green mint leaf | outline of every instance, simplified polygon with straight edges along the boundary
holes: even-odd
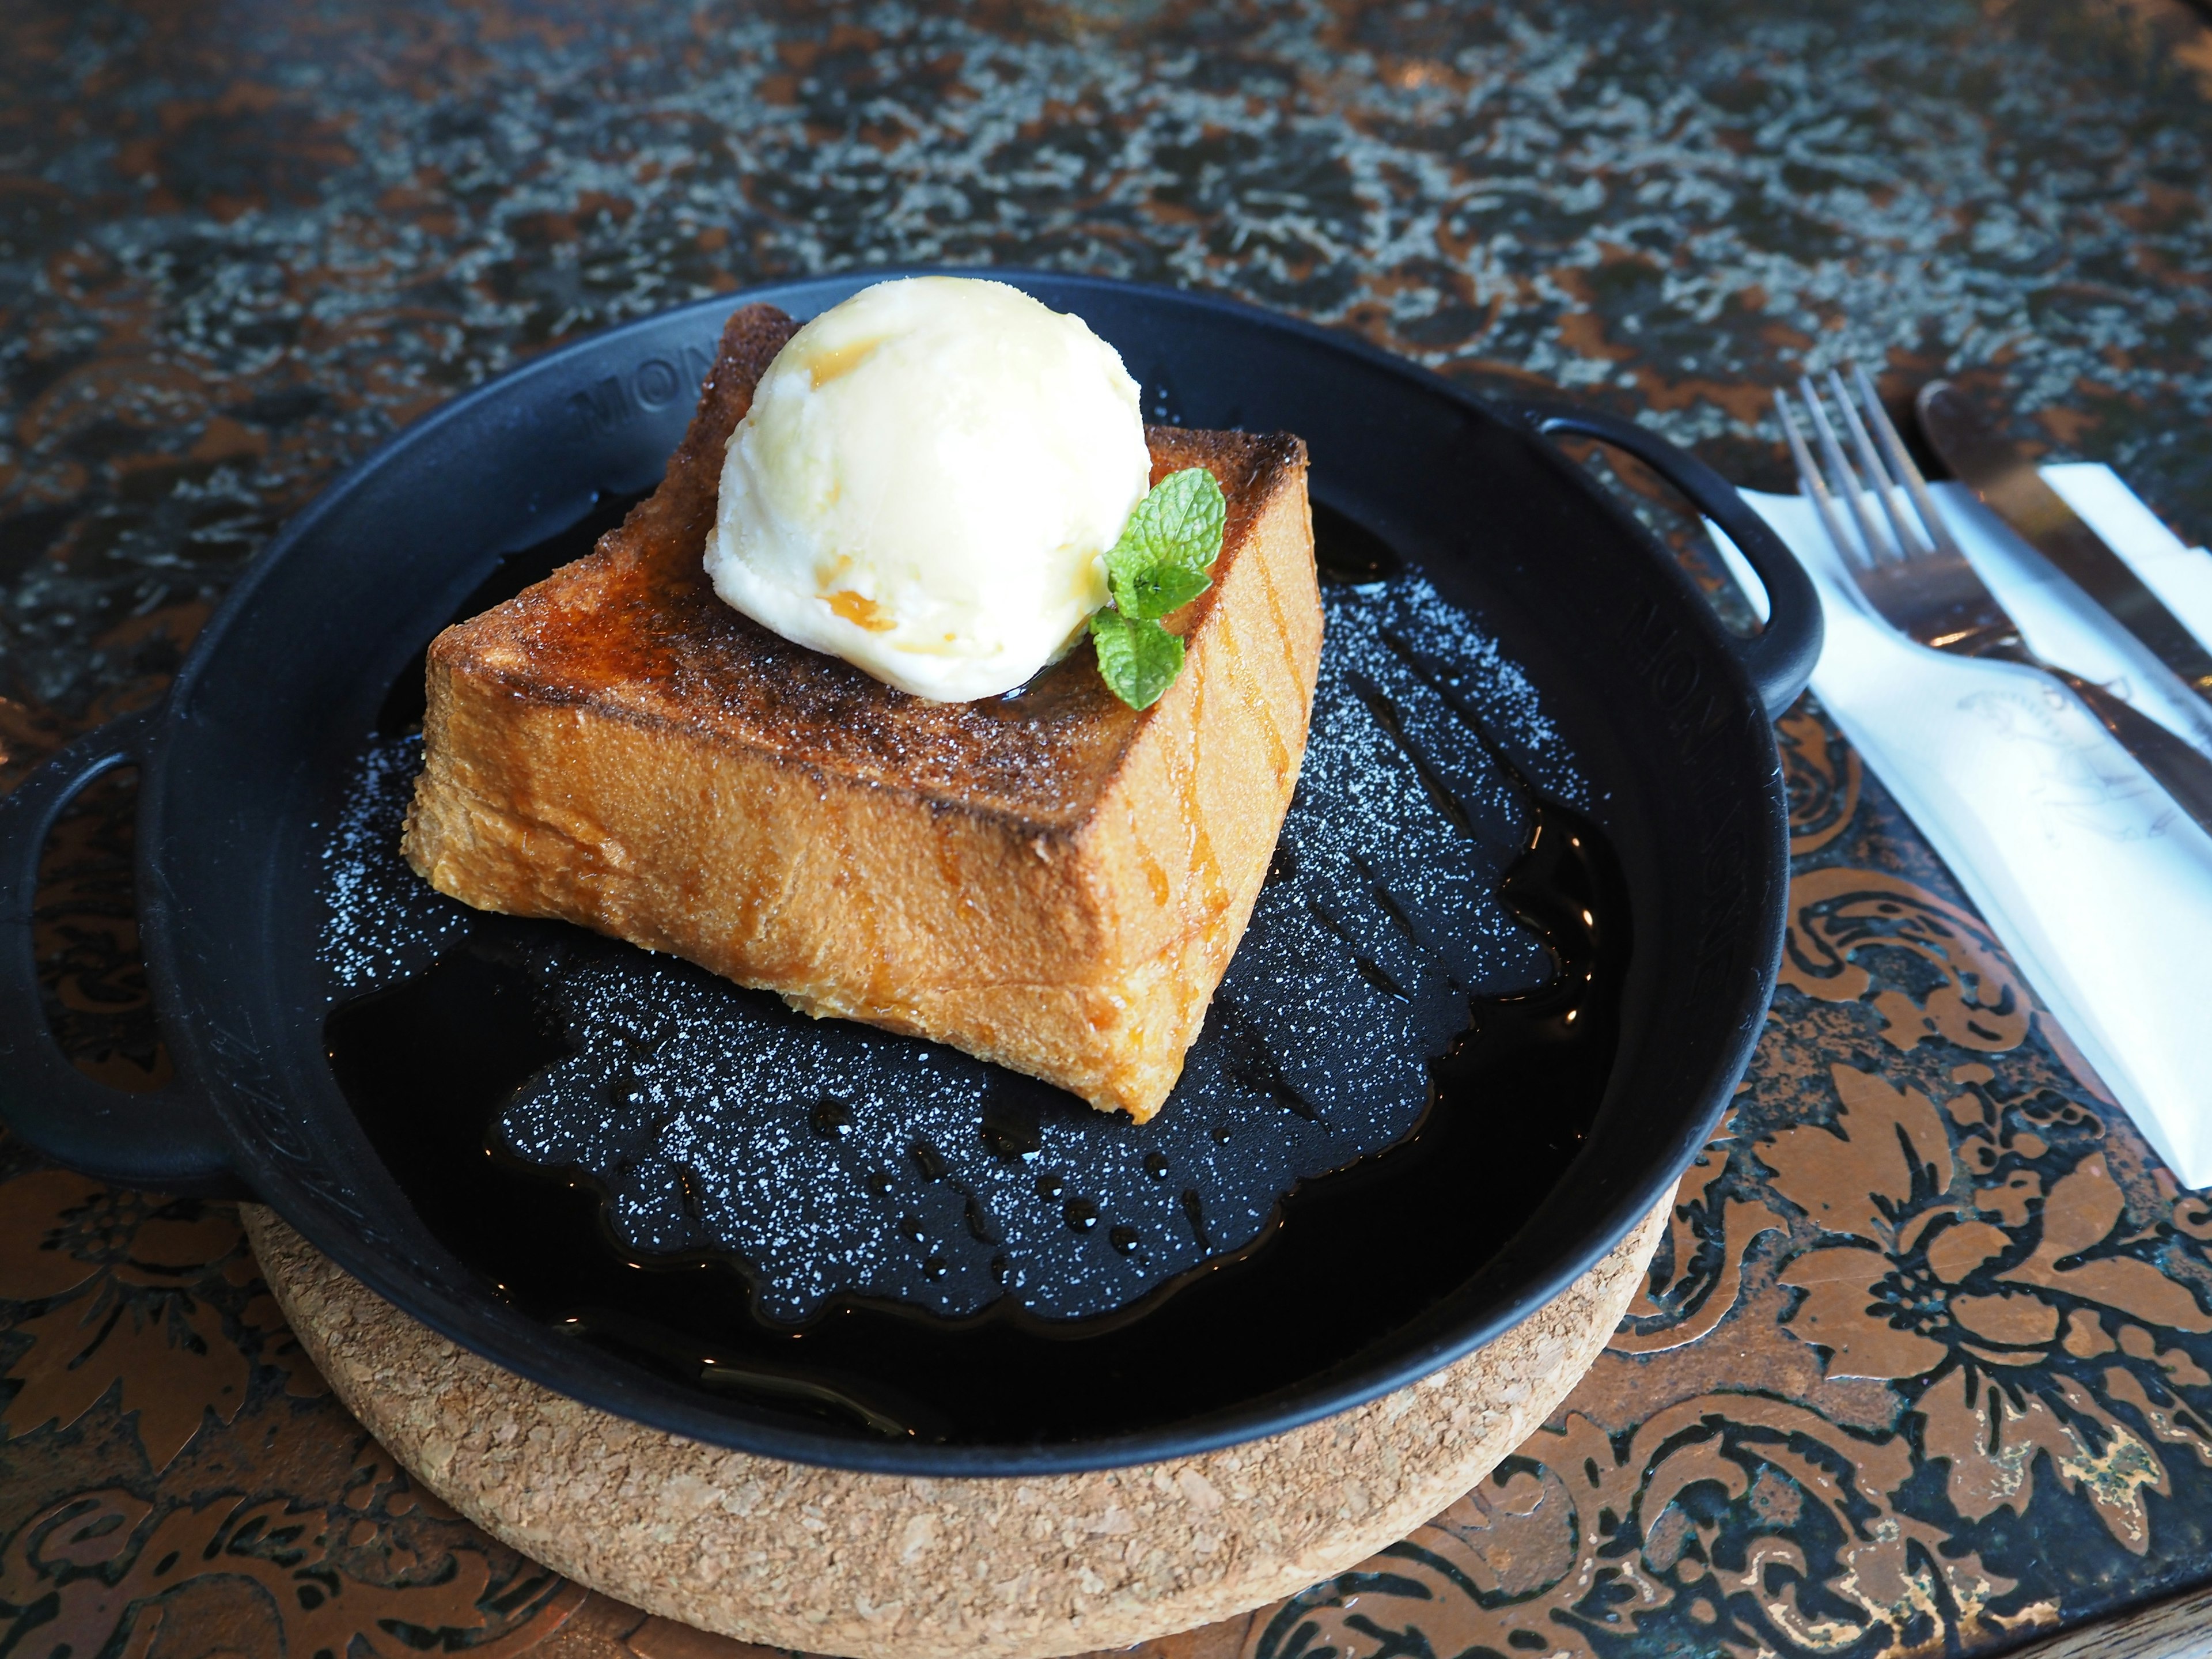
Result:
[[[1108,687],[1127,705],[1139,711],[1149,707],[1168,690],[1180,672],[1184,659],[1184,643],[1151,618],[1132,617],[1115,611],[1102,609],[1089,618],[1099,671]]]
[[[1164,617],[1198,597],[1212,585],[1208,573],[1221,550],[1225,520],[1225,500],[1211,471],[1194,466],[1170,474],[1139,501],[1115,545],[1105,556],[1109,590],[1116,608],[1127,617],[1149,620]]]

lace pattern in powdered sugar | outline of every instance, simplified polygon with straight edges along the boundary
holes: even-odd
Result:
[[[474,913],[436,891],[411,872],[401,852],[401,837],[422,758],[421,735],[373,742],[357,758],[346,794],[321,849],[324,917],[316,951],[334,1001],[420,972],[468,933]]]
[[[602,1192],[612,1234],[636,1255],[733,1259],[769,1320],[801,1322],[841,1295],[888,1300],[961,1317],[1009,1297],[1034,1317],[1064,1321],[1115,1312],[1204,1261],[1249,1247],[1294,1186],[1392,1146],[1417,1127],[1431,1097],[1430,1066],[1468,1025],[1470,1000],[1534,989],[1552,975],[1550,952],[1500,902],[1499,878],[1528,842],[1530,787],[1583,807],[1588,788],[1524,675],[1419,576],[1385,582],[1325,589],[1328,635],[1302,781],[1252,920],[1168,1105],[1144,1127],[944,1047],[841,1021],[817,1021],[685,963],[571,929],[474,914],[431,892],[398,858],[396,842],[419,751],[403,743],[371,750],[334,836],[325,955],[338,997],[416,971],[460,939],[526,971],[573,1052],[524,1084],[493,1126],[495,1143],[525,1163],[584,1176]]]

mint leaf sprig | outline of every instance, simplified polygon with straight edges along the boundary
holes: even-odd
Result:
[[[1105,560],[1111,605],[1091,614],[1089,623],[1101,676],[1112,691],[1133,709],[1146,709],[1164,694],[1180,672],[1186,653],[1182,640],[1164,629],[1158,620],[1200,596],[1212,586],[1209,573],[1222,548],[1226,501],[1212,473],[1201,466],[1170,474],[1139,501]]]

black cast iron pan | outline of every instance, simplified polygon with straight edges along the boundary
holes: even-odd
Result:
[[[429,635],[513,571],[654,479],[685,422],[730,299],[703,302],[560,349],[426,418],[343,477],[276,538],[204,630],[165,704],[74,744],[0,804],[0,1111],[33,1145],[95,1176],[175,1192],[254,1195],[398,1306],[507,1367],[606,1409],[714,1443],[836,1466],[948,1475],[1042,1472],[1147,1462],[1274,1432],[1398,1388],[1504,1330],[1587,1269],[1659,1200],[1702,1144],[1747,1061],[1778,962],[1787,872],[1786,809],[1769,721],[1801,689],[1819,647],[1819,609],[1803,574],[1723,479],[1636,426],[1585,411],[1496,408],[1357,341],[1221,301],[1085,277],[999,272],[1093,325],[1142,380],[1152,419],[1297,432],[1307,441],[1336,643],[1368,631],[1418,694],[1459,710],[1467,752],[1486,754],[1541,847],[1489,885],[1534,929],[1547,902],[1591,952],[1553,948],[1549,989],[1443,976],[1454,1032],[1426,1050],[1431,1105],[1401,1146],[1300,1188],[1243,1249],[1210,1257],[1195,1187],[1179,1257],[1165,1248],[1175,1222],[1115,1230],[1132,1285],[1109,1317],[1044,1322],[964,1292],[948,1244],[912,1282],[880,1273],[765,1325],[737,1281],[696,1266],[619,1278],[634,1297],[575,1288],[659,1236],[596,1218],[606,1182],[581,1193],[506,1169],[485,1186],[483,1139],[518,1079],[487,1073],[490,1118],[392,1121],[384,1104],[422,1092],[391,1068],[415,1043],[387,1003],[330,1019],[329,847],[361,775],[363,734],[392,715]],[[141,769],[137,900],[149,975],[178,1080],[155,1096],[115,1094],[70,1066],[43,1027],[28,927],[40,848],[56,813],[94,776],[126,764]],[[1210,1124],[1232,1168],[1274,1155],[1267,1096],[1300,1114],[1309,1142],[1344,1132],[1298,1093],[1301,1064],[1356,1081],[1387,1068],[1371,1023],[1268,1026],[1236,1013],[1296,969],[1266,901],[1225,997],[1163,1123]],[[1768,587],[1771,620],[1755,638],[1731,638],[1661,547],[1544,438],[1594,436],[1650,462],[1734,538]],[[453,1027],[428,1085],[479,1072],[502,987],[650,972],[552,924],[486,923],[411,995]],[[1007,1143],[1001,1102],[982,1141],[1056,1205],[1080,1233],[1085,1160],[1144,1131],[1090,1120],[1039,1170],[1037,1146]],[[1339,688],[1388,729],[1438,812],[1479,834],[1477,794],[1363,670]],[[1326,896],[1299,901],[1346,949],[1379,1006],[1437,998],[1416,989]],[[596,1028],[564,1004],[533,1076],[590,1072]],[[887,272],[790,283],[748,295],[806,317]],[[919,1146],[920,1170],[854,1164],[871,1182],[970,1189]],[[1419,855],[1389,839],[1350,852],[1408,938],[1428,925],[1399,915],[1373,865]],[[1294,810],[1286,846],[1353,808],[1325,791]],[[975,1221],[969,1257],[1007,1278],[1007,1231]],[[696,1206],[647,1267],[700,1256]],[[1543,740],[1500,713],[1496,672],[1519,688]],[[1039,1273],[1078,1253],[1057,1232],[1040,1236]],[[852,1115],[816,1102],[808,1121],[834,1138]],[[670,980],[666,998],[753,995]],[[1415,638],[1440,626],[1492,656]],[[707,1386],[714,1363],[762,1386]],[[692,1315],[720,1305],[717,1339]]]

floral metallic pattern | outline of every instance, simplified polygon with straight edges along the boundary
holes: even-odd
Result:
[[[104,1188],[74,1174],[34,1166],[12,1143],[0,1142],[0,1351],[7,1364],[0,1480],[0,1653],[100,1654],[398,1652],[433,1647],[490,1658],[522,1652],[565,1620],[584,1597],[581,1590],[480,1534],[413,1483],[329,1396],[262,1285],[232,1207]]]
[[[788,0],[636,8],[566,0],[389,7],[354,0],[14,0],[0,25],[0,776],[11,774],[164,678],[240,565],[333,473],[402,424],[554,341],[767,277],[905,261],[1040,264],[1220,290],[1359,333],[1479,387],[1569,394],[1648,421],[1747,484],[1789,487],[1766,391],[1805,365],[1863,360],[1898,397],[1938,372],[2008,405],[2014,436],[2112,460],[2164,512],[2212,522],[2211,380],[2200,346],[2212,331],[2212,219],[2198,185],[2212,170],[2212,52],[2180,0],[892,0],[865,7]]]
[[[620,7],[585,0],[372,7],[356,0],[21,0],[0,15],[0,786],[100,720],[155,699],[229,581],[283,519],[398,425],[560,338],[777,275],[896,261],[1045,264],[1218,289],[1358,332],[1480,389],[1556,390],[1645,420],[1746,483],[1788,487],[1765,392],[1803,365],[1865,360],[1893,397],[1939,372],[2008,409],[2014,436],[2115,465],[2194,542],[2210,532],[2212,38],[2179,0],[1003,0]],[[1818,710],[1802,703],[1777,727],[1793,807],[1794,905],[1770,1028],[1721,1133],[1688,1173],[1650,1280],[1610,1348],[1558,1418],[1454,1509],[1373,1561],[1274,1608],[1152,1645],[1145,1659],[1978,1654],[2203,1580],[2212,1538],[2212,1203],[2179,1190],[2050,1022],[1931,853]],[[557,1659],[696,1659],[741,1652],[567,1585],[448,1514],[389,1463],[299,1358],[224,1208],[100,1188],[0,1140],[0,1656],[523,1653]],[[82,1066],[125,1087],[164,1077],[130,920],[128,788],[95,789],[48,847],[37,924],[52,1018]]]
[[[1797,844],[1783,980],[1752,1070],[1717,1136],[1687,1174],[1649,1279],[1607,1352],[1557,1418],[1453,1509],[1379,1557],[1275,1607],[1164,1644],[1148,1659],[1386,1659],[1422,1654],[1897,1656],[1987,1650],[2200,1579],[2212,1504],[2212,1201],[2179,1190],[2026,991],[2003,953],[1835,731],[1808,702],[1780,724]],[[562,1651],[607,1656],[734,1652],[562,1583],[456,1519],[387,1462],[301,1362],[224,1206],[106,1189],[10,1150],[0,1207],[0,1652],[100,1651],[114,1640],[145,1654],[172,1620],[246,1620],[243,1653],[422,1647],[514,1654],[580,1618]],[[55,979],[85,969],[82,877],[44,915]]]
[[[2212,1500],[2212,1206],[2178,1188],[2025,990],[2002,951],[1826,722],[1804,703],[1780,725],[1797,840],[1784,966],[1766,1037],[1721,1133],[1688,1173],[1644,1295],[1562,1415],[1455,1509],[1380,1558],[1269,1613],[1247,1638],[1249,1659],[1379,1659],[1406,1653],[1911,1655],[1983,1650],[2199,1579]]]

